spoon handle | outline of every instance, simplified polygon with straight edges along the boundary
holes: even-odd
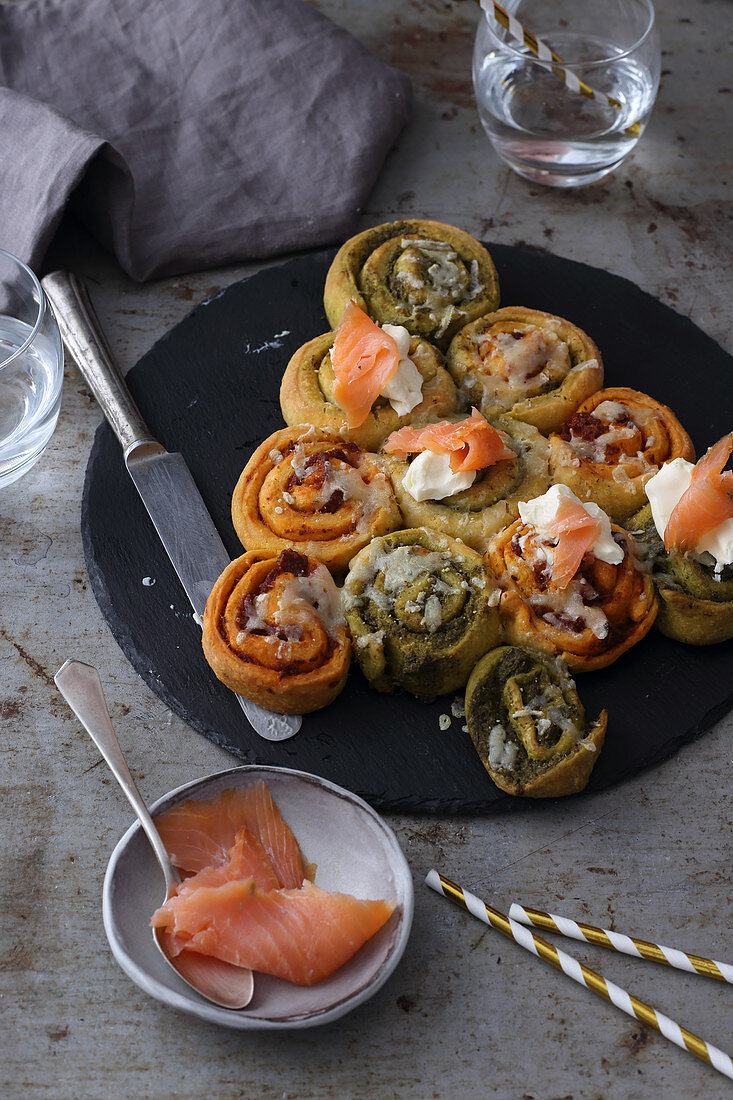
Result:
[[[98,670],[93,666],[74,659],[65,662],[54,677],[56,685],[97,746],[138,817],[163,871],[168,892],[181,881],[173,867],[161,838],[130,773],[111,722]]]

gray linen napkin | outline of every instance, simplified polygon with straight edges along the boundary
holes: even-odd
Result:
[[[0,7],[0,245],[38,267],[73,191],[73,211],[138,281],[331,242],[348,234],[377,176],[387,152],[408,117],[411,95],[408,79],[370,55],[352,36],[300,0],[37,0]]]

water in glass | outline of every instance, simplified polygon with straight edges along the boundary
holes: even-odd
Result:
[[[474,52],[473,78],[480,119],[496,151],[506,163],[530,180],[568,188],[599,179],[618,166],[638,142],[652,110],[659,83],[661,56],[651,0],[546,0],[506,0],[510,23],[505,28],[491,11],[479,21]],[[537,35],[537,53],[546,45],[557,62],[542,61],[524,39],[527,30]]]
[[[556,178],[551,182],[576,182],[579,175],[586,181],[611,170],[625,157],[638,140],[638,135],[625,132],[632,123],[644,125],[653,105],[656,91],[653,73],[636,58],[624,56],[604,67],[602,81],[597,80],[598,89],[620,101],[620,109],[570,91],[553,72],[542,69],[527,53],[527,61],[515,53],[498,57],[487,55],[478,64],[475,83],[479,115],[498,153],[522,174],[537,178],[537,172],[547,172]],[[549,36],[548,44],[560,55],[598,57],[600,50],[613,54],[614,46],[585,36]]]

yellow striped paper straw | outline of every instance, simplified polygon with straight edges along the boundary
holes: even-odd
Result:
[[[560,970],[579,984],[596,993],[630,1016],[653,1028],[681,1048],[690,1052],[729,1078],[733,1079],[733,1061],[728,1054],[698,1037],[666,1016],[584,965],[576,959],[543,940],[528,928],[511,919],[433,869],[428,874],[425,881],[428,886],[484,923],[493,927],[533,954]]]
[[[533,55],[566,84],[569,90],[621,111],[623,105],[618,99],[592,88],[578,77],[575,73],[566,68],[562,60],[545,42],[534,35],[500,5],[492,0],[477,0],[481,8],[507,30],[510,36],[527,47]],[[623,131],[630,136],[638,137],[642,131],[639,123],[632,123]]]
[[[508,917],[523,924],[542,928],[576,940],[602,946],[635,957],[653,961],[691,973],[695,973],[733,984],[733,965],[629,936],[576,921],[561,916],[512,903]]]

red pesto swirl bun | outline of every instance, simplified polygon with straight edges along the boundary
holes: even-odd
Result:
[[[550,435],[550,473],[553,481],[565,484],[581,499],[596,502],[616,523],[622,523],[646,503],[645,484],[665,462],[680,457],[693,462],[695,455],[691,439],[672,411],[650,396],[626,387],[612,387],[598,391],[581,404],[578,409],[565,423],[559,433]]]
[[[402,526],[402,518],[389,478],[382,467],[382,460],[330,432],[302,425],[279,430],[267,438],[253,454],[238,481],[232,500],[232,519],[237,534],[247,549],[278,553],[290,546],[336,571],[344,571],[355,554],[375,536],[381,535]]]
[[[493,538],[485,557],[486,563],[502,588],[499,605],[504,639],[507,644],[531,647],[562,658],[571,670],[579,672],[605,667],[645,636],[653,624],[657,611],[657,601],[651,577],[641,572],[633,548],[633,541],[626,531],[611,524],[613,540],[624,551],[620,564],[611,564],[586,552],[574,577],[561,589],[548,572],[546,550],[535,528],[523,522],[520,518]]]
[[[207,602],[204,618],[203,645],[205,657],[219,679],[230,689],[268,709],[282,713],[308,713],[329,704],[343,689],[350,663],[351,643],[341,609],[338,590],[325,566],[290,548],[275,556],[265,551],[251,551],[230,563],[218,579]]]

